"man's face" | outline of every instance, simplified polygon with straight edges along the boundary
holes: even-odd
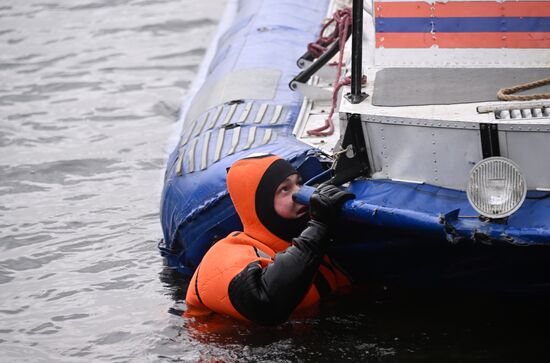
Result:
[[[279,185],[276,190],[274,198],[274,207],[276,212],[282,217],[288,219],[295,219],[302,216],[308,212],[307,206],[295,202],[292,197],[293,194],[298,191],[302,182],[300,176],[297,174],[293,174],[288,177],[282,182]]]

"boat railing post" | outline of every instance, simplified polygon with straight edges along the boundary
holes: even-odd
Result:
[[[346,94],[346,98],[353,104],[361,103],[368,95],[361,91],[363,74],[362,73],[362,57],[363,13],[363,0],[353,0],[352,15],[352,54],[351,77],[351,93]]]

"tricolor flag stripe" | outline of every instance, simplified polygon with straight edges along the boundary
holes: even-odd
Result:
[[[427,3],[415,1],[389,2],[377,1],[375,7],[376,47],[397,48],[421,48],[430,47],[453,48],[550,48],[550,1],[506,1],[502,2],[478,1],[455,1]]]
[[[434,34],[428,33],[377,33],[376,38],[376,47],[393,48],[427,48],[431,47],[448,48],[550,48],[550,33],[542,33],[538,32],[530,33],[492,33],[484,32],[482,33],[438,33]]]
[[[377,32],[535,32],[539,31],[546,32],[550,32],[550,17],[451,17],[447,18],[443,17],[436,17],[418,18],[415,17],[411,18],[376,18],[376,28]]]
[[[439,17],[495,17],[499,16],[510,17],[550,17],[550,1],[516,1],[512,2],[480,1],[466,1],[436,2],[432,4],[425,2],[415,2],[376,2],[375,7],[376,17],[388,17],[392,18],[403,17],[428,17],[432,16]]]

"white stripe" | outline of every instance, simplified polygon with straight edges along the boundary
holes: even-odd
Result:
[[[225,128],[221,127],[223,128],[220,128],[218,134],[216,147],[215,151],[214,162],[217,162],[221,157],[221,152],[223,147],[225,132]]]
[[[231,105],[227,113],[224,121],[221,126],[226,125],[229,123],[235,112],[237,105],[236,103],[235,103]]]
[[[197,130],[196,134],[195,132],[195,137],[199,136],[201,133],[205,125],[208,121],[208,120],[210,113],[208,112],[203,116],[201,121],[198,121],[199,127]]]
[[[264,116],[268,108],[268,104],[261,104],[258,110],[254,123],[261,123]]]
[[[238,123],[244,123],[247,119],[249,114],[252,107],[252,103],[250,102],[245,105],[245,106],[238,121]]]
[[[183,172],[183,164],[184,156],[185,152],[183,150],[179,155],[179,156],[176,162],[176,174],[177,176],[181,176]]]
[[[194,172],[195,166],[195,149],[199,139],[195,138],[192,143],[189,149],[189,173],[190,173]]]
[[[270,140],[272,135],[272,129],[267,129],[264,134],[264,136],[261,144],[263,145],[267,144]]]
[[[186,145],[189,140],[190,139],[195,127],[197,123],[197,120],[194,120],[192,124],[189,132],[185,138],[182,142],[180,146],[182,146]]]
[[[204,137],[203,146],[202,145],[201,164],[201,170],[202,170],[206,169],[207,165],[208,155],[209,144],[210,138],[212,131],[207,131]]]
[[[213,128],[217,122],[217,121],[219,118],[223,109],[223,107],[222,106],[218,106],[216,110],[216,112],[213,117],[208,128],[207,129],[209,130]]]
[[[255,140],[256,131],[256,127],[251,127],[249,131],[247,143],[243,148],[243,150],[246,150],[250,148],[253,144]]]
[[[273,114],[272,118],[270,122],[270,124],[276,124],[279,120],[283,108],[282,105],[277,105]]]
[[[228,153],[228,155],[230,155],[234,153],[238,145],[240,139],[241,127],[237,127],[233,129],[232,145]]]

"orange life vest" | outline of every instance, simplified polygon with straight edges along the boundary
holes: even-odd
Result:
[[[244,227],[244,232],[234,232],[223,239],[214,244],[206,254],[192,277],[187,291],[186,300],[187,307],[186,316],[199,316],[214,312],[231,316],[240,319],[247,320],[232,304],[229,294],[229,287],[233,279],[251,264],[258,264],[261,268],[265,268],[276,261],[276,254],[285,251],[291,244],[276,234],[258,217],[256,196],[260,182],[266,171],[275,162],[281,158],[272,156],[245,159],[239,160],[230,168],[227,178],[227,182],[230,195]],[[295,311],[305,309],[317,303],[322,295],[337,291],[345,286],[349,285],[349,281],[345,276],[325,255],[321,264],[301,302],[297,305]],[[283,180],[286,176],[282,175]]]

